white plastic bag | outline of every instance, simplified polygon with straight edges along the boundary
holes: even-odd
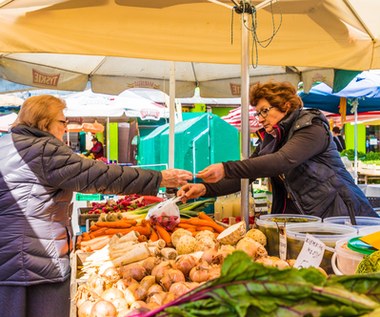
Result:
[[[166,229],[171,231],[175,228],[180,221],[180,214],[178,206],[175,204],[181,199],[178,197],[174,197],[158,204],[149,209],[146,219],[154,223],[158,223]]]

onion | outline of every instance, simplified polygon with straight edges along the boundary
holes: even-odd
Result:
[[[121,267],[120,272],[123,278],[123,279],[128,278],[132,278],[138,281],[140,281],[146,274],[147,273],[145,269],[142,265],[136,263],[132,263]]]
[[[159,284],[152,284],[154,285],[150,286],[147,292],[148,297],[149,296],[153,294],[154,293],[160,292],[163,291],[162,285],[161,287]]]
[[[204,282],[209,280],[210,278],[210,272],[209,274],[210,268],[211,268],[207,262],[203,261],[203,262],[192,269],[189,274],[191,281],[196,282]]]
[[[189,283],[185,282],[177,282],[172,284],[169,290],[169,293],[174,294],[175,294],[176,297],[179,297],[184,294],[191,290]]]
[[[120,278],[120,276],[118,270],[114,267],[108,267],[103,273],[101,276],[109,286],[117,282]]]
[[[112,287],[106,290],[102,293],[101,297],[105,300],[112,302],[116,299],[120,299],[120,298],[124,299],[124,294],[122,291],[115,287]]]
[[[190,271],[196,264],[197,261],[195,257],[191,255],[189,255],[185,254],[187,255],[182,255],[178,257],[175,263],[176,267],[185,275],[187,275]]]
[[[206,250],[205,250],[202,255],[201,260],[205,261],[210,264],[213,263],[214,259],[218,256],[218,252],[215,248],[211,248]]]
[[[94,304],[95,303],[89,300],[85,300],[79,307],[78,310],[78,317],[90,317],[92,308]]]
[[[111,302],[104,300],[99,300],[92,306],[90,317],[117,317],[117,311],[115,307]]]
[[[149,257],[142,262],[142,266],[144,267],[148,274],[150,274],[153,268],[161,262],[161,259],[157,257],[152,256],[150,257]]]
[[[185,282],[185,277],[183,273],[180,270],[176,269],[170,269],[166,271],[165,271],[160,283],[163,287],[165,290],[169,290],[171,285],[174,283],[179,282]]]
[[[155,276],[156,278],[156,282],[159,282],[162,278],[164,274],[164,272],[168,270],[169,269],[173,268],[174,265],[174,261],[172,260],[168,260],[170,261],[164,261],[160,263],[152,269],[151,275]]]
[[[100,276],[96,274],[91,274],[87,282],[87,284],[93,292],[94,291],[96,294],[100,295],[104,291],[106,284],[104,279]]]

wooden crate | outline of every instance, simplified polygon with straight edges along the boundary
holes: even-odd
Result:
[[[71,261],[71,269],[70,292],[71,303],[70,310],[70,317],[77,317],[77,310],[76,305],[74,299],[79,285],[86,282],[86,281],[87,280],[80,276],[81,267],[82,267],[84,262],[88,256],[92,254],[91,252],[84,252],[79,250],[72,253],[71,256],[70,263]]]

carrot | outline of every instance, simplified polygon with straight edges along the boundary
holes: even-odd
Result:
[[[101,228],[95,224],[94,224],[92,225],[91,225],[89,229],[91,230],[89,231],[95,231]]]
[[[213,232],[214,232],[214,228],[207,226],[200,226],[195,228],[197,229],[195,230],[200,231],[207,230]]]
[[[198,213],[198,217],[203,220],[206,220],[214,222],[214,220],[204,212],[203,211]]]
[[[168,246],[171,245],[171,237],[168,231],[163,227],[159,224],[157,223],[155,227],[158,234],[161,239],[163,239]]]
[[[89,241],[91,239],[88,232],[83,232],[82,235],[82,241]]]
[[[126,234],[133,230],[134,230],[132,226],[131,228],[105,228],[106,230],[105,229],[105,234],[109,235],[118,234],[118,233],[122,234]]]
[[[89,235],[91,239],[95,238],[96,237],[102,236],[106,234],[106,228],[103,228],[92,232],[91,231]]]
[[[219,232],[219,233],[223,231],[225,228],[217,224],[213,221],[210,221],[197,218],[193,217],[194,218],[186,219],[181,219],[182,222],[196,226],[209,226],[215,229],[215,231]]]
[[[131,228],[135,231],[142,235],[144,235],[148,237],[151,235],[151,229],[150,225],[144,225],[146,226],[141,225],[137,225]]]
[[[156,229],[155,231],[152,227],[152,233],[151,231],[150,239],[152,242],[160,240],[159,239],[159,237],[156,231]]]
[[[196,226],[195,225],[179,222],[181,223],[177,224],[177,225],[178,228],[189,229],[187,228],[192,229],[196,229]]]
[[[112,221],[106,222],[98,222],[95,224],[99,227],[116,228],[129,228],[137,224],[136,220],[123,219],[121,220],[116,221],[110,222]]]

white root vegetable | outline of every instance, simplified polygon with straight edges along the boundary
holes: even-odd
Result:
[[[170,260],[175,260],[177,257],[177,251],[173,248],[166,247],[161,249],[161,254],[165,259]]]
[[[150,253],[151,256],[156,257],[160,255],[161,253],[159,248],[155,246],[148,246]]]
[[[206,235],[203,236],[202,236],[196,241],[199,241],[195,244],[194,251],[203,251],[207,250],[211,248],[215,248],[216,246],[216,244],[214,238]]]
[[[164,248],[166,246],[166,242],[162,239],[159,239],[155,241],[150,241],[149,239],[148,244],[148,246],[151,247],[158,247],[160,249]]]
[[[133,241],[137,242],[139,234],[135,231],[130,231],[130,232],[126,234],[119,238],[119,242],[132,241]]]
[[[245,236],[253,239],[264,246],[266,246],[267,242],[267,239],[265,235],[261,230],[257,229],[250,229],[246,234]]]
[[[194,252],[194,249],[196,245],[197,241],[194,237],[186,235],[182,235],[177,242],[176,248],[178,255],[184,254],[188,254]]]
[[[177,243],[181,237],[185,235],[190,236],[192,237],[192,233],[190,231],[180,228],[179,228],[172,233],[171,238],[172,243],[174,247],[177,247]]]
[[[266,257],[268,254],[264,246],[251,238],[247,237],[245,237],[238,242],[236,246],[236,250],[241,250],[248,254],[251,258],[255,260],[261,257]]]
[[[148,247],[146,243],[138,243],[140,244],[136,244],[133,248],[123,255],[119,257],[112,260],[114,264],[115,267],[135,262],[146,259],[150,256],[150,252]]]
[[[232,225],[224,230],[218,235],[217,240],[218,241],[222,244],[233,245],[235,244],[245,235],[246,231],[246,226],[244,221],[242,221]]]

